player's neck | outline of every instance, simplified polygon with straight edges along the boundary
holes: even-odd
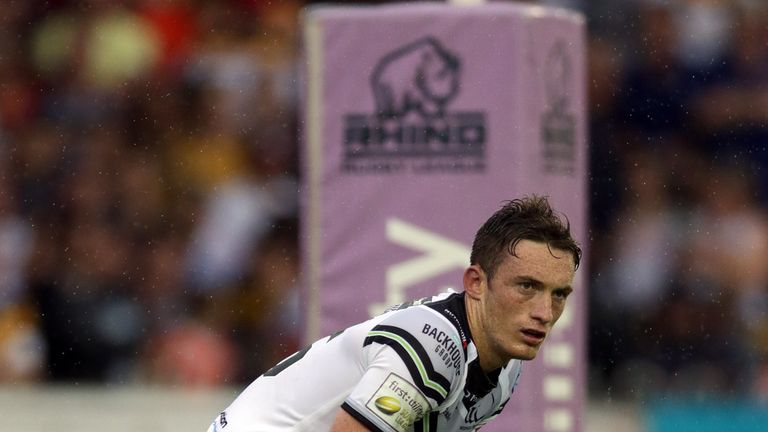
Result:
[[[466,296],[465,303],[467,318],[472,338],[477,350],[479,362],[482,369],[485,373],[493,371],[505,365],[507,361],[495,354],[487,335],[486,321],[484,316],[482,307],[479,301]]]

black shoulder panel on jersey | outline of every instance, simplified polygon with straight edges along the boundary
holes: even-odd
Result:
[[[344,402],[341,407],[342,409],[359,422],[365,426],[371,431],[378,432],[388,432],[383,430],[377,426],[367,418],[352,407],[348,403]]]
[[[466,349],[468,344],[471,339],[471,334],[466,314],[465,303],[465,293],[457,293],[451,295],[444,299],[433,302],[427,303],[425,305],[441,314],[453,324],[457,331],[461,339],[464,356],[466,360]]]
[[[415,382],[413,384],[427,396],[435,400],[440,404],[445,400],[450,389],[451,385],[449,380],[435,370],[429,355],[418,340],[410,333],[400,327],[380,325],[373,328],[368,334],[364,342],[364,347],[374,342],[390,346],[404,362]]]

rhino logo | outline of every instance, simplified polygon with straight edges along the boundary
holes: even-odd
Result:
[[[457,54],[447,50],[435,37],[425,36],[391,50],[387,50],[373,66],[370,77],[361,78],[361,85],[367,79],[372,91],[374,106],[364,111],[349,112],[344,115],[343,144],[341,171],[352,174],[392,175],[408,171],[418,174],[441,173],[477,173],[485,170],[485,151],[487,132],[485,111],[467,108],[458,103],[453,104],[460,90],[461,60]],[[473,88],[469,86],[461,89],[471,92]]]
[[[460,62],[458,57],[450,53],[434,37],[425,37],[385,55],[377,65],[371,77],[371,83],[375,100],[377,116],[383,120],[404,118],[413,112],[418,113],[425,120],[443,118],[447,104],[459,93]]]

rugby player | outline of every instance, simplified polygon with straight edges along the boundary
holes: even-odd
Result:
[[[571,235],[569,223],[558,216],[545,197],[532,196],[507,202],[481,226],[473,242],[469,266],[463,273],[463,293],[446,293],[393,307],[381,315],[319,340],[284,360],[255,380],[210,425],[208,432],[325,431],[340,432],[371,431],[469,431],[478,429],[500,413],[512,394],[520,375],[522,361],[533,359],[563,311],[581,258],[581,248]]]

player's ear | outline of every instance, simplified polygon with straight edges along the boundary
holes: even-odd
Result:
[[[480,299],[486,286],[486,277],[485,273],[479,265],[475,264],[466,269],[463,276],[463,283],[466,294],[472,298],[476,299]]]

